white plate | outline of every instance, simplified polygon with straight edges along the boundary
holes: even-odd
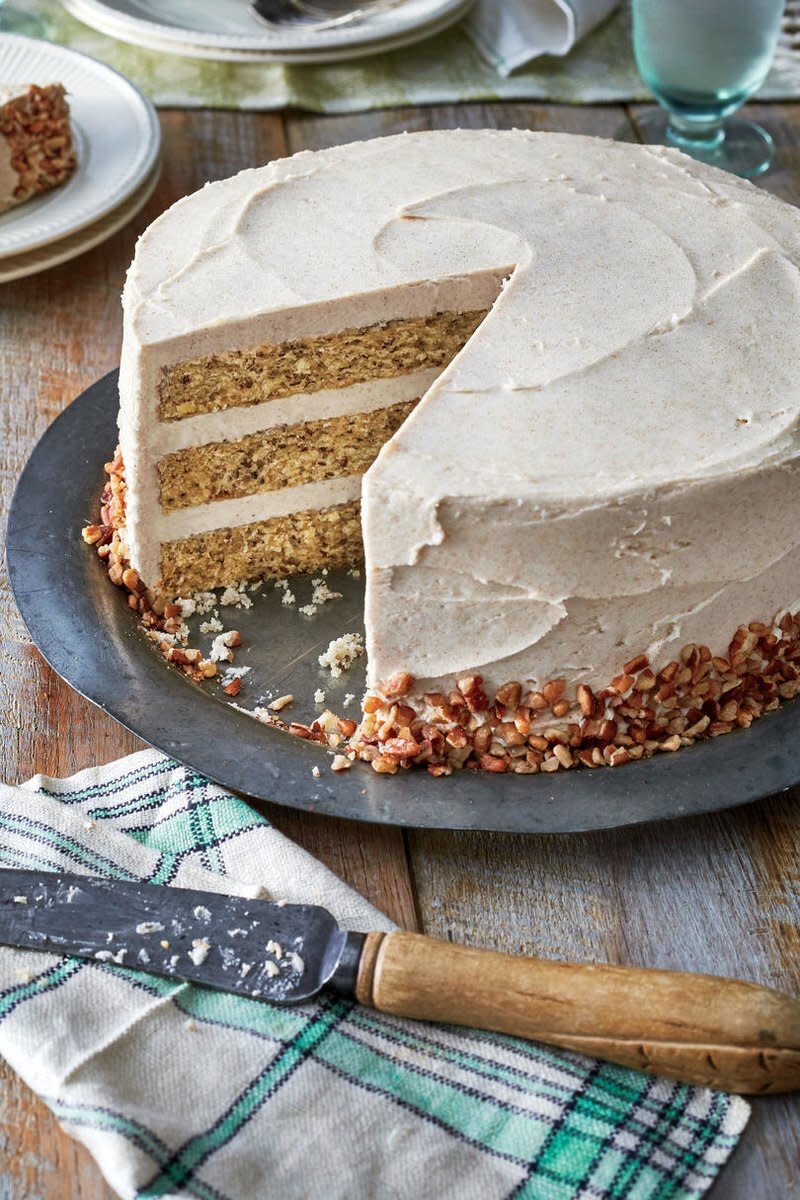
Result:
[[[227,62],[296,65],[304,65],[334,63],[358,59],[407,46],[431,37],[458,21],[473,4],[475,0],[462,0],[437,19],[395,37],[363,44],[355,44],[327,50],[314,49],[274,52],[206,47],[163,39],[143,30],[131,31],[118,25],[112,16],[95,12],[94,8],[95,0],[61,0],[73,16],[101,32],[144,48],[186,57]]]
[[[313,33],[298,27],[286,32],[271,31],[255,14],[248,0],[129,0],[64,0],[65,7],[81,20],[104,32],[140,45],[152,45],[152,39],[165,44],[171,42],[182,48],[173,52],[198,57],[219,57],[209,51],[229,51],[282,55],[288,52],[337,50],[401,37],[455,13],[459,15],[467,6],[463,0],[407,0],[397,8],[386,10],[353,25]]]
[[[78,166],[67,184],[0,215],[0,258],[25,252],[63,238],[95,222],[118,208],[150,175],[157,160],[160,146],[160,129],[154,107],[128,80],[106,65],[64,47],[11,34],[0,34],[0,84],[61,82],[67,90]]]
[[[111,236],[129,222],[144,205],[153,193],[160,174],[160,164],[157,164],[151,173],[135,192],[116,209],[95,223],[57,241],[25,253],[10,255],[0,259],[0,284],[36,273],[70,260],[94,247]]]

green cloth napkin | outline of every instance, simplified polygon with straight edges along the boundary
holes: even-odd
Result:
[[[55,1113],[69,1133],[87,1145],[112,1187],[125,1198],[198,1197],[204,1200],[382,1200],[392,1198],[486,1200],[663,1200],[699,1196],[709,1187],[739,1138],[750,1110],[742,1099],[670,1082],[504,1036],[393,1019],[330,996],[300,1008],[280,1009],[259,1001],[159,979],[118,965],[0,947],[0,1052]],[[0,865],[74,872],[325,904],[348,929],[391,929],[387,919],[239,800],[204,778],[151,750],[61,781],[38,776],[20,789],[0,785]]]
[[[106,62],[134,81],[161,107],[211,107],[250,110],[274,110],[297,107],[323,113],[343,113],[410,105],[512,99],[580,103],[618,102],[647,99],[648,94],[637,73],[631,50],[629,7],[624,5],[565,58],[542,57],[504,80],[483,59],[461,25],[416,45],[349,63],[314,66],[294,66],[218,63],[181,57],[135,47],[100,34],[69,16],[57,0],[15,0],[15,5],[45,18],[50,39]],[[792,99],[800,96],[800,55],[780,54],[760,95],[762,99]]]

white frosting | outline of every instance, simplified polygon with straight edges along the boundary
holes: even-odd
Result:
[[[214,530],[242,525],[304,511],[326,508],[346,503],[359,497],[362,477],[356,475],[300,485],[276,491],[257,493],[247,497],[216,501],[166,513],[159,511],[153,518],[155,535],[160,543]]]
[[[753,187],[666,150],[553,134],[463,131],[407,135],[297,156],[210,186],[176,205],[143,235],[126,287],[122,393],[122,448],[131,475],[133,545],[144,562],[150,462],[134,425],[153,427],[156,375],[162,365],[217,350],[491,302],[503,276],[510,275],[490,314],[366,475],[363,489],[370,680],[408,669],[427,687],[479,668],[492,686],[514,677],[538,683],[556,674],[603,684],[635,650],[662,661],[688,640],[702,641],[719,653],[741,620],[766,619],[797,602],[800,529],[798,473],[800,222],[795,211]]]
[[[0,213],[5,212],[15,204],[14,193],[19,181],[19,175],[11,164],[12,154],[11,146],[6,138],[0,135]]]
[[[11,100],[26,94],[32,85],[21,83],[15,84],[7,84],[0,87],[0,105],[4,105]]]

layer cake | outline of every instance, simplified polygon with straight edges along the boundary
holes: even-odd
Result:
[[[559,134],[454,131],[405,135],[295,156],[206,187],[172,207],[142,235],[125,287],[119,438],[127,482],[123,536],[128,558],[153,596],[162,598],[242,580],[353,563],[365,553],[368,678],[374,691],[363,744],[381,747],[411,730],[412,715],[447,730],[461,695],[473,729],[484,712],[503,722],[527,696],[532,723],[610,720],[608,702],[620,694],[665,688],[656,673],[698,650],[685,684],[713,683],[717,708],[734,665],[760,677],[780,632],[775,619],[798,608],[800,554],[798,470],[800,221],[795,210],[752,186],[667,150]],[[788,695],[797,673],[786,658],[774,694]],[[701,688],[682,734],[710,695]],[[749,631],[736,654],[730,643],[740,625]],[[386,725],[401,696],[405,715]]]

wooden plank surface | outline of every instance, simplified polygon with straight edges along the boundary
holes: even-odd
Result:
[[[800,992],[799,797],[795,792],[770,803],[706,817],[632,830],[545,838],[383,829],[332,821],[265,805],[273,821],[404,926],[457,940],[519,952],[730,973]],[[494,126],[567,130],[634,139],[638,110],[511,104],[408,109],[331,118],[198,111],[162,113],[165,168],[159,187],[143,213],[126,229],[76,262],[0,288],[0,387],[0,513],[4,520],[15,480],[38,436],[72,396],[118,363],[120,332],[119,293],[137,235],[169,203],[206,182],[286,153],[409,129]],[[141,744],[57,680],[28,642],[2,574],[0,586],[0,778],[13,783],[37,771],[63,774],[125,754]],[[87,1153],[63,1134],[44,1106],[0,1062],[0,1197],[12,1200],[108,1200],[113,1195]],[[713,1190],[714,1200],[767,1200],[800,1197],[800,1106],[795,1098],[761,1099],[733,1161]],[[764,105],[757,114],[776,134],[779,160],[764,185],[796,203],[800,200],[800,109]]]

